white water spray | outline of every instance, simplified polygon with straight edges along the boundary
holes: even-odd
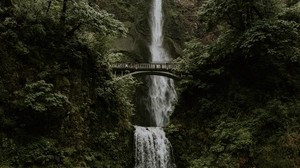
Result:
[[[156,126],[165,126],[169,122],[169,118],[173,110],[172,104],[176,99],[177,95],[174,86],[174,81],[170,78],[159,76],[150,76],[149,85],[149,93],[150,101],[147,107],[151,114]],[[151,12],[151,35],[152,35],[150,48],[151,56],[151,62],[156,63],[165,63],[170,61],[169,55],[165,50],[163,46],[163,19],[162,4],[162,0],[153,0],[153,9]]]
[[[149,84],[149,102],[147,102],[147,108],[151,115],[152,120],[155,127],[143,127],[135,126],[135,136],[135,168],[175,168],[176,166],[172,158],[172,148],[170,143],[166,137],[165,133],[161,127],[165,126],[169,122],[169,118],[173,110],[172,104],[177,98],[176,92],[174,86],[174,81],[169,78],[158,76],[150,76],[148,86]],[[153,0],[151,15],[151,45],[149,46],[151,54],[151,62],[156,63],[165,63],[170,61],[169,55],[165,50],[163,46],[163,23],[162,0]]]
[[[134,137],[135,137],[135,144],[136,148],[135,155],[135,168],[172,168],[176,167],[172,159],[172,148],[170,143],[166,137],[164,132],[162,128],[158,127],[142,127],[136,126],[135,129],[136,129]]]

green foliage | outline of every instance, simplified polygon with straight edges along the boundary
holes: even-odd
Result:
[[[299,4],[299,1],[297,0],[287,0],[286,4],[287,4],[288,7],[290,7],[294,5]]]
[[[269,21],[271,22],[266,21],[257,23],[255,26],[247,31],[242,39],[240,47],[243,55],[249,55],[249,57],[254,56],[254,54],[258,55],[257,51],[260,51],[259,55],[265,55],[263,54],[269,55],[270,58],[277,60],[287,61],[294,62],[299,62],[299,38],[298,39],[299,33],[299,28],[300,30],[299,24],[292,22],[281,20],[277,21]],[[264,49],[265,48],[268,50],[264,51]]]
[[[272,145],[267,145],[269,146],[264,146],[261,150],[259,155],[258,153],[257,163],[256,163],[259,167],[272,168],[290,167],[294,167],[293,166],[289,159],[286,158],[286,154],[285,151],[281,150],[280,148],[276,148],[276,147]]]
[[[104,10],[99,9],[97,5],[91,6],[86,1],[82,1],[70,0],[67,5],[67,13],[66,28],[71,31],[74,28],[79,25],[82,25],[85,29],[85,31],[91,31],[99,33],[104,36],[111,35],[111,36],[122,35],[127,31],[126,29],[120,21],[116,20],[112,14],[108,13]],[[54,20],[58,22],[61,15],[62,7],[61,1],[53,0],[49,6],[49,1],[37,1],[29,0],[27,1],[16,1],[17,8],[16,9],[16,14],[25,17],[30,21],[39,20],[44,17],[44,18],[48,18]]]
[[[222,33],[217,41],[209,45],[205,45],[194,40],[186,44],[185,56],[177,61],[183,65],[183,71],[187,71],[195,77],[191,83],[198,81],[199,88],[203,86],[203,80],[205,80],[205,85],[210,86],[212,82],[216,84],[215,81],[221,78],[237,78],[246,85],[247,82],[255,83],[251,86],[259,87],[265,91],[270,89],[274,90],[277,86],[284,85],[288,85],[285,87],[290,87],[297,88],[296,79],[291,79],[290,77],[294,76],[294,72],[298,70],[297,66],[299,62],[299,24],[292,21],[270,18],[262,21],[258,20],[252,23],[250,27],[242,31],[229,28],[223,29],[224,33]],[[287,66],[291,67],[288,69],[284,68]],[[291,81],[283,84],[287,80]]]
[[[296,4],[290,7],[285,9],[279,16],[279,17],[284,19],[285,20],[296,21],[294,22],[300,23],[300,2],[296,3],[294,3]]]
[[[297,142],[299,133],[294,129],[299,127],[299,116],[296,111],[299,107],[299,77],[300,35],[298,11],[298,3],[286,8],[280,1],[208,1],[204,2],[199,15],[206,32],[217,34],[217,39],[208,43],[203,39],[195,39],[186,43],[183,57],[176,59],[177,62],[183,65],[182,72],[188,73],[193,76],[181,82],[181,95],[173,116],[174,127],[170,128],[169,136],[174,149],[177,162],[180,167],[291,167],[297,167],[299,162]],[[287,141],[292,143],[285,145]]]
[[[51,164],[55,164],[58,165],[62,164],[61,160],[63,156],[60,150],[57,150],[54,145],[55,145],[54,142],[49,141],[49,140],[44,139],[39,141],[32,144],[25,148],[21,148],[18,152],[13,158],[12,165],[17,167],[21,166],[25,163],[28,165],[42,166],[46,166]]]
[[[6,158],[7,163],[3,162],[0,163],[0,166],[5,167],[28,167],[26,166],[35,167],[91,167],[89,166],[98,167],[107,167],[115,165],[120,168],[113,160],[106,160],[102,157],[106,157],[103,151],[99,152],[86,148],[84,150],[80,150],[73,147],[63,147],[57,146],[60,144],[56,140],[48,138],[42,138],[44,139],[37,140],[25,146],[18,146],[15,144],[11,144],[4,147],[5,151],[11,155],[10,158]],[[107,147],[107,152],[111,151]],[[10,139],[6,139],[7,141]]]
[[[67,113],[71,113],[71,104],[66,96],[58,92],[55,92],[52,84],[49,84],[44,81],[38,81],[34,83],[28,84],[21,90],[15,92],[16,98],[13,103],[17,111],[15,115],[19,116],[18,117],[18,122],[25,125],[24,126],[28,129],[33,126],[38,127],[37,130],[44,128],[45,129],[49,129],[58,128],[61,124]]]
[[[148,10],[140,10],[148,7],[150,2],[146,2],[143,0],[129,0],[125,1],[119,0],[112,1],[100,0],[91,0],[96,4],[103,9],[115,14],[117,18],[121,20],[122,21],[128,21],[132,22],[139,21],[142,19],[145,19],[145,12],[148,12]]]
[[[117,111],[114,112],[117,113],[120,115],[121,122],[119,124],[124,126],[128,128],[127,129],[131,126],[130,120],[132,117],[134,113],[135,109],[133,102],[127,101],[130,100],[134,100],[135,93],[134,90],[139,84],[139,82],[133,77],[127,77],[124,79],[117,79],[114,81],[113,82],[114,85],[117,90],[116,91],[118,94],[118,98],[117,96],[116,101],[121,108]]]
[[[131,62],[129,61],[128,60],[128,56],[122,53],[118,52],[109,52],[107,56],[108,62],[112,63],[123,62]]]
[[[175,59],[174,62],[180,64],[181,69],[179,70],[182,71],[184,73],[189,72],[196,69],[200,65],[202,65],[206,63],[206,59],[209,57],[208,48],[210,46],[203,45],[195,40],[190,40],[192,41],[186,42],[184,51],[184,57]]]
[[[72,5],[70,9],[68,10],[70,15],[69,19],[71,23],[73,22],[89,26],[90,30],[95,31],[93,32],[98,32],[102,35],[106,36],[108,35],[112,36],[123,35],[127,32],[127,30],[120,21],[116,20],[112,14],[108,13],[104,10],[102,10],[97,6],[91,6],[86,2],[82,1],[78,2],[76,1],[72,1]],[[77,17],[80,16],[80,18]]]
[[[131,133],[125,132],[131,129],[130,118],[134,107],[129,100],[127,86],[119,88],[112,82],[107,59],[108,45],[110,38],[126,35],[127,31],[121,22],[115,19],[113,15],[86,1],[68,1],[65,14],[63,11],[63,2],[56,0],[49,1],[33,0],[15,0],[9,11],[0,6],[0,50],[1,54],[0,63],[0,95],[0,119],[1,123],[0,138],[1,151],[0,158],[1,166],[26,167],[94,167],[128,167],[132,160],[131,149]],[[106,131],[112,133],[116,137],[106,136]],[[116,157],[122,157],[118,163],[114,163]],[[124,142],[120,150],[118,149],[120,142]],[[5,85],[9,82],[13,85]],[[65,20],[61,19],[64,14]],[[116,147],[111,150],[112,145]],[[132,89],[129,83],[128,88]]]
[[[230,0],[226,1],[218,0],[217,1],[211,0],[204,1],[204,5],[200,8],[199,13],[199,17],[203,19],[206,23],[207,30],[211,30],[216,26],[223,23],[230,26],[235,29],[241,30],[241,31],[245,30],[253,25],[256,21],[272,17],[282,9],[282,2],[273,0],[262,0],[264,1],[256,0],[249,0],[245,1],[239,0]]]
[[[238,162],[239,156],[242,157],[243,153],[250,150],[253,143],[252,136],[249,130],[247,130],[247,127],[241,127],[241,123],[229,121],[221,122],[211,134],[212,141],[210,147],[202,152],[202,156],[198,159],[192,161],[191,166],[192,167],[238,167],[239,163]]]
[[[18,97],[16,102],[15,103],[16,107],[17,107],[21,110],[28,108],[37,112],[42,113],[46,111],[53,111],[53,113],[61,113],[63,114],[57,115],[62,117],[64,113],[63,112],[67,110],[70,103],[65,95],[61,95],[63,94],[57,92],[57,93],[53,92],[53,85],[49,84],[42,80],[43,81],[38,81],[34,83],[28,84],[21,90],[20,91],[16,91],[15,93]]]
[[[103,50],[103,41],[107,40],[106,38],[111,37],[125,35],[127,30],[120,21],[114,19],[113,15],[108,13],[96,6],[90,6],[87,2],[79,1],[81,2],[72,1],[67,4],[66,19],[65,23],[61,23],[60,19],[62,8],[62,4],[58,1],[51,1],[52,3],[45,1],[36,1],[31,0],[27,1],[15,1],[14,17],[8,17],[4,18],[4,22],[0,24],[0,30],[1,34],[0,39],[8,44],[19,55],[23,55],[30,56],[29,60],[38,57],[48,55],[58,57],[58,55],[65,55],[62,51],[67,50],[65,53],[70,53],[70,56],[78,55],[80,54],[71,52],[68,46],[78,46],[78,41],[96,50]],[[50,49],[54,52],[52,53],[43,53]],[[39,51],[35,51],[39,47],[44,47]],[[99,51],[97,52],[102,53],[103,51]]]
[[[128,146],[132,146],[134,144],[130,144],[130,139],[132,139],[133,130],[131,131],[121,133],[115,132],[107,132],[105,131],[100,134],[97,138],[95,144],[96,142],[96,148],[101,152],[95,153],[96,161],[96,163],[95,161],[97,167],[106,167],[104,168],[113,167],[119,167],[117,168],[126,167],[132,167],[133,161],[133,155],[132,148],[128,148]],[[111,144],[116,144],[114,145]]]
[[[235,111],[233,119],[230,112],[215,116],[213,119],[206,116],[194,116],[195,121],[191,120],[187,123],[181,121],[179,125],[169,125],[167,131],[170,137],[178,163],[182,167],[242,167],[246,166],[271,167],[292,167],[293,164],[297,165],[299,150],[298,151],[299,135],[297,128],[299,127],[299,114],[297,113],[299,106],[299,100],[286,103],[278,100],[270,100],[265,107],[257,108],[246,115],[240,111]],[[206,111],[201,109],[197,113],[203,113]],[[235,110],[231,105],[229,110]],[[176,115],[175,122],[178,122]],[[198,123],[200,119],[202,124]]]
[[[100,87],[96,88],[96,94],[98,98],[97,100],[99,101],[99,105],[101,104],[107,107],[107,111],[111,113],[113,117],[109,119],[107,116],[106,120],[106,125],[112,124],[113,127],[113,125],[117,125],[121,128],[128,130],[131,126],[130,120],[133,114],[134,110],[134,106],[132,102],[129,100],[133,100],[134,93],[133,91],[134,89],[138,84],[137,80],[132,77],[128,77],[120,79],[118,78],[113,79],[113,81],[108,82],[105,87],[101,88]],[[104,119],[103,117],[101,120],[104,122],[102,119]],[[103,116],[98,116],[101,117]]]

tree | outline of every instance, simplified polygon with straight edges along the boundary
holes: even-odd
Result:
[[[67,10],[67,6],[68,0],[63,0],[63,5],[61,15],[60,21],[61,23],[65,23]]]
[[[115,19],[113,15],[85,1],[73,0],[14,0],[11,9],[12,15],[1,18],[0,27],[0,79],[0,95],[0,117],[1,123],[0,140],[4,145],[0,146],[0,167],[58,167],[99,167],[99,159],[106,165],[113,165],[117,167],[133,167],[119,165],[128,165],[130,161],[121,160],[117,164],[114,159],[121,155],[129,160],[133,159],[127,154],[133,150],[121,138],[130,139],[122,135],[109,139],[105,137],[107,131],[111,135],[118,135],[129,130],[130,126],[129,119],[133,108],[123,91],[111,83],[111,76],[106,58],[108,50],[109,39],[126,34],[127,30],[121,22]],[[0,14],[5,13],[6,8],[1,5]],[[103,150],[103,138],[108,147]],[[119,146],[120,142],[124,142],[121,148],[109,148]],[[35,139],[46,139],[39,141]]]
[[[217,25],[224,22],[233,27],[241,31],[245,30],[253,25],[256,21],[271,17],[280,9],[277,7],[279,2],[274,0],[245,0],[247,1],[239,0],[228,0],[224,1],[220,0],[206,0],[203,5],[200,9],[200,18],[208,19],[211,25]]]
[[[300,44],[299,3],[287,8],[282,1],[262,0],[249,0],[245,1],[237,0],[206,0],[199,13],[199,19],[207,31],[203,34],[212,32],[218,35],[215,39],[207,43],[202,43],[203,39],[194,39],[186,43],[183,57],[177,60],[184,65],[184,70],[193,76],[182,81],[180,99],[172,120],[177,125],[172,127],[180,130],[173,134],[171,141],[175,151],[179,152],[177,159],[184,163],[181,167],[290,167],[298,164],[299,157],[297,151],[299,146],[294,143],[286,144],[286,140],[290,139],[291,135],[299,137],[299,131],[295,129],[299,127],[299,113],[294,113],[299,110],[300,76]],[[181,142],[183,138],[189,140]]]

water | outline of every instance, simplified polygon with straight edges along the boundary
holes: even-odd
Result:
[[[174,81],[169,78],[158,76],[150,76],[148,84],[149,88],[149,100],[146,105],[147,109],[150,113],[153,124],[156,127],[145,127],[135,126],[135,136],[134,134],[135,142],[135,168],[175,168],[176,166],[172,158],[172,148],[170,143],[166,137],[164,131],[161,127],[165,126],[169,122],[169,118],[173,110],[172,104],[176,99],[177,95],[174,86]],[[163,46],[163,23],[162,0],[153,0],[150,23],[151,27],[151,44],[149,47],[151,54],[151,62],[156,63],[165,63],[170,61],[170,58]]]
[[[166,139],[165,133],[161,127],[143,127],[135,126],[136,131],[134,136],[135,138],[135,144],[136,148],[135,155],[135,168],[172,168],[176,167],[172,159],[172,148],[170,143],[167,138]]]
[[[147,105],[148,110],[152,116],[153,122],[155,126],[161,126],[159,127],[165,126],[169,122],[169,118],[173,110],[172,104],[176,99],[177,95],[174,86],[174,81],[170,78],[159,76],[151,76],[148,83],[149,89],[149,102]],[[163,19],[162,4],[162,0],[153,0],[151,15],[151,40],[150,50],[151,54],[151,62],[156,63],[165,63],[170,61],[169,54],[165,50],[163,46]]]

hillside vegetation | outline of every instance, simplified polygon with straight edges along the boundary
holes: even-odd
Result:
[[[278,1],[232,1],[207,0],[199,7],[197,15],[198,22],[202,35],[197,38],[193,38],[186,43],[183,56],[175,60],[184,67],[181,71],[189,73],[193,76],[181,81],[180,92],[180,100],[171,119],[172,123],[169,127],[169,133],[179,167],[191,167],[195,168],[208,167],[234,167],[287,168],[300,166],[300,128],[300,101],[299,97],[300,81],[300,59],[300,3],[293,2],[285,3]]]
[[[123,81],[113,81],[109,68],[108,56],[110,52],[108,45],[111,38],[125,36],[127,31],[123,24],[117,20],[109,13],[92,4],[82,1],[64,0],[66,1],[5,0],[0,3],[0,94],[0,167],[132,167],[133,158],[131,140],[132,135],[129,119],[133,112],[133,107],[126,94],[134,85],[134,80],[130,79]]]
[[[134,164],[133,124],[139,123],[143,117],[142,99],[148,88],[143,82],[143,78],[128,77],[120,80],[113,77],[109,64],[116,62],[147,62],[149,58],[149,46],[150,39],[149,20],[150,0],[47,0],[2,0],[0,4],[0,167],[70,167],[133,168]],[[191,74],[176,82],[179,98],[169,124],[165,130],[174,150],[176,164],[178,168],[296,168],[300,167],[300,15],[300,3],[296,0],[164,0],[165,25],[164,30],[166,48],[176,63],[180,64],[182,73]]]

